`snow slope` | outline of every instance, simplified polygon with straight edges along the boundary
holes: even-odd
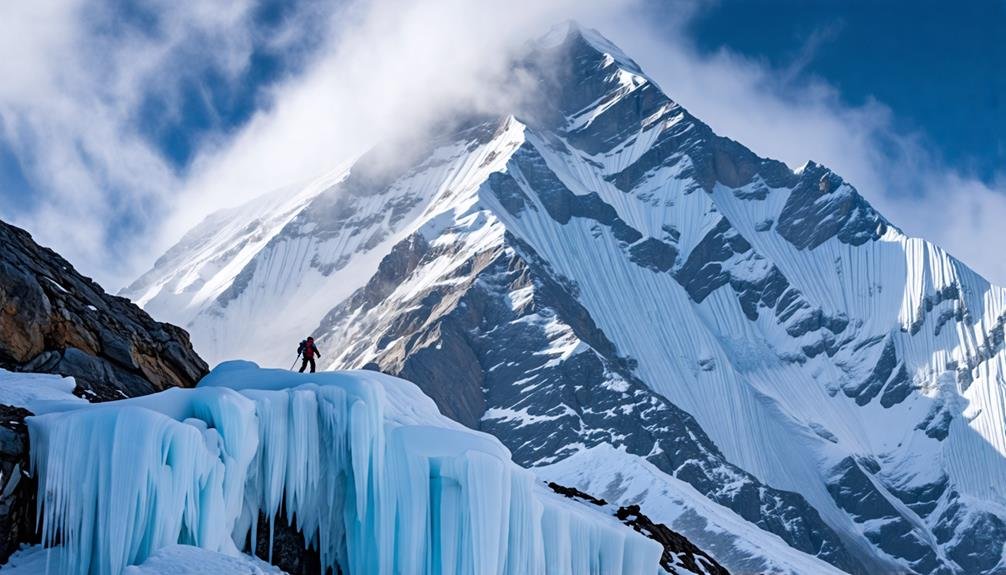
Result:
[[[209,573],[216,575],[283,575],[282,571],[260,560],[247,556],[233,556],[185,545],[173,545],[159,549],[141,564],[128,567],[123,571],[124,575],[201,575]],[[0,570],[3,575],[38,575],[48,573],[56,574],[58,567],[65,560],[60,554],[63,549],[34,546],[16,552]]]
[[[377,369],[413,380],[453,419],[496,435],[524,465],[548,465],[597,445],[611,444],[653,463],[667,490],[679,493],[677,480],[798,550],[849,572],[996,573],[1005,568],[1006,506],[1001,486],[1006,478],[1006,291],[986,281],[936,245],[904,234],[838,175],[812,161],[796,171],[721,137],[666,96],[630,58],[597,34],[573,26],[558,30],[515,65],[536,87],[528,105],[499,118],[473,120],[392,167],[365,156],[342,181],[313,197],[233,275],[211,280],[227,287],[211,304],[176,306],[165,318],[188,325],[200,350],[217,360],[233,350],[284,368],[292,358],[291,344],[313,330],[327,366]],[[161,278],[179,274],[209,245],[198,241],[180,246],[150,273]],[[163,283],[126,291],[131,298],[190,297]]]
[[[69,404],[29,419],[33,467],[39,482],[43,545],[59,544],[57,572],[101,575],[152,572],[175,565],[174,556],[193,554],[170,546],[182,544],[235,557],[255,536],[260,512],[272,527],[282,508],[319,553],[322,568],[340,569],[345,573],[656,573],[661,547],[603,514],[550,493],[527,471],[510,462],[508,451],[493,437],[467,429],[440,414],[433,403],[409,382],[373,372],[342,372],[302,375],[282,370],[264,370],[249,362],[228,362],[219,366],[194,389],[173,389],[140,398],[82,406]]]
[[[791,548],[781,538],[756,527],[729,509],[711,502],[688,483],[668,476],[643,459],[601,443],[554,464],[536,468],[535,473],[543,479],[579,489],[619,506],[638,505],[655,521],[666,525],[685,536],[712,556],[732,573],[789,574],[830,574],[843,573],[832,565]]]

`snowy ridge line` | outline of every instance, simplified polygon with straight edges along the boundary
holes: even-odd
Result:
[[[82,407],[67,403],[28,420],[32,443],[32,462],[40,485],[38,512],[44,545],[61,545],[57,558],[59,573],[115,575],[178,543],[236,556],[253,540],[260,513],[274,526],[281,507],[304,534],[305,543],[319,551],[322,568],[350,574],[423,573],[591,574],[656,572],[662,547],[603,514],[550,493],[529,472],[511,463],[507,449],[491,436],[471,431],[439,414],[433,402],[407,381],[372,372],[339,372],[304,375],[278,370],[264,370],[249,362],[229,362],[217,367],[196,389],[173,389],[151,396]]]
[[[334,173],[308,184],[293,203],[280,193],[262,197],[237,211],[218,215],[228,223],[195,230],[122,295],[140,300],[144,308],[188,328],[200,353],[212,363],[243,356],[264,365],[288,365],[288,341],[303,337],[302,329],[316,322],[318,313],[353,293],[361,279],[371,276],[387,250],[437,215],[427,210],[452,209],[474,197],[472,192],[493,172],[503,168],[510,148],[522,139],[522,124],[494,118],[475,127],[435,139],[417,158],[395,158],[400,167],[388,169],[387,151],[380,145],[358,160],[349,172]],[[247,330],[248,323],[267,323],[272,327],[266,334]]]
[[[339,167],[306,184],[288,186],[265,194],[239,206],[220,210],[209,215],[158,260],[153,268],[121,291],[121,295],[134,299],[139,306],[145,307],[162,292],[170,292],[177,297],[154,306],[165,313],[190,309],[194,312],[201,309],[227,289],[250,259],[278,233],[316,196],[334,186],[347,177],[352,164]],[[185,300],[179,297],[186,294],[191,299]]]

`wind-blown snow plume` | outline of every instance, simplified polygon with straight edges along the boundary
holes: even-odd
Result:
[[[554,496],[538,485],[531,473],[509,462],[509,452],[491,436],[471,431],[439,414],[431,400],[405,381],[372,372],[305,375],[262,369],[244,361],[220,365],[194,390],[175,389],[142,398],[63,411],[57,405],[51,413],[30,419],[34,466],[38,474],[44,543],[64,545],[64,572],[115,575],[175,542],[236,554],[254,534],[260,512],[273,524],[282,508],[303,532],[307,543],[319,550],[323,568],[338,568],[347,573],[654,573],[660,553],[659,546],[603,515]]]

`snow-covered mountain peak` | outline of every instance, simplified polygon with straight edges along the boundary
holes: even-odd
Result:
[[[626,54],[622,50],[596,30],[583,27],[577,21],[569,20],[551,28],[544,36],[531,44],[532,50],[547,52],[559,52],[574,53],[585,48],[592,50],[601,55],[607,65],[616,63],[625,70],[643,77],[644,75],[640,67]]]
[[[568,26],[516,64],[535,93],[499,118],[471,118],[452,123],[392,167],[365,154],[342,179],[295,207],[271,211],[282,223],[259,244],[243,238],[238,220],[221,244],[197,234],[147,275],[161,279],[128,293],[190,328],[201,352],[214,360],[241,355],[284,368],[293,360],[295,342],[310,332],[318,338],[324,366],[375,369],[416,381],[448,417],[498,436],[522,465],[552,464],[606,443],[641,459],[699,494],[795,549],[848,572],[994,573],[1006,539],[1006,501],[995,486],[1006,478],[1006,294],[929,242],[902,234],[841,176],[812,161],[795,171],[718,134],[671,100],[619,50],[595,33]],[[214,297],[197,299],[208,285]]]

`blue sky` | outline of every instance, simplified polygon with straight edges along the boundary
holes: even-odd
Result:
[[[499,84],[509,55],[553,23],[572,17],[601,31],[631,54],[668,93],[722,133],[795,167],[810,158],[836,168],[906,231],[934,239],[996,281],[1006,282],[1006,266],[984,246],[1003,240],[1000,222],[1006,215],[1006,83],[1006,2],[978,0],[951,7],[937,2],[879,2],[695,0],[673,1],[641,0],[468,2],[463,0],[219,1],[215,2],[40,0],[0,5],[0,51],[11,55],[0,67],[0,177],[0,217],[24,227],[113,290],[129,282],[206,213],[333,168],[374,141],[442,108],[505,101],[507,86]]]
[[[834,87],[849,106],[858,106],[875,99],[893,109],[895,128],[905,132],[921,132],[941,159],[989,182],[1006,166],[1006,3],[1001,0],[972,0],[952,3],[927,0],[913,2],[817,1],[779,0],[760,2],[739,0],[723,0],[701,9],[687,28],[702,53],[728,49],[762,61],[790,75],[795,83],[815,75]]]

